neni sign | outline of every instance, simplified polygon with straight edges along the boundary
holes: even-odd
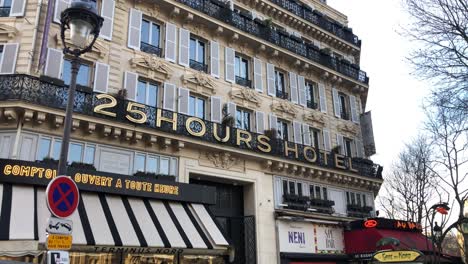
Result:
[[[193,137],[217,144],[222,144],[260,153],[283,157],[308,163],[316,164],[321,166],[330,167],[357,172],[359,171],[354,168],[352,159],[336,153],[332,153],[309,146],[303,145],[281,140],[239,129],[225,126],[196,117],[181,114],[133,102],[119,100],[108,94],[95,94],[93,113],[97,116],[108,118],[115,118],[124,122],[128,122],[170,133]]]

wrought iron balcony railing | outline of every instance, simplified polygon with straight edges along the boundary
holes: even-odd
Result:
[[[194,69],[198,71],[201,71],[206,73],[208,69],[208,65],[204,64],[204,63],[193,60],[190,60],[190,68]]]
[[[141,42],[140,46],[140,50],[147,53],[157,55],[155,56],[161,57],[162,55],[162,49],[158,47],[145,42]]]
[[[262,154],[294,160],[305,163],[311,163],[302,155],[295,157],[290,153],[285,153],[285,143],[292,147],[294,143],[272,137],[270,142],[271,151],[267,153],[263,152],[257,147],[261,144],[258,140],[259,133],[249,132],[253,137],[248,144],[237,145],[237,137],[231,136],[226,143],[216,140],[213,132],[216,127],[214,122],[203,120],[205,126],[192,127],[194,133],[198,133],[206,127],[206,132],[201,136],[195,137],[193,133],[189,133],[186,127],[186,121],[190,116],[178,113],[175,132],[171,122],[164,122],[157,127],[157,112],[161,110],[161,115],[170,120],[176,113],[146,105],[141,110],[147,117],[145,123],[138,125],[147,128],[182,137],[189,137],[214,144],[220,144],[224,147],[233,147]],[[18,74],[0,75],[0,102],[10,101],[19,101],[34,104],[45,108],[66,109],[68,93],[68,87],[28,75]],[[127,108],[130,101],[114,96],[117,102],[116,106],[111,109],[115,116],[103,115],[94,111],[96,106],[109,102],[106,98],[98,99],[95,92],[76,90],[73,112],[80,114],[109,120],[113,122],[129,123]],[[352,158],[352,166],[358,175],[366,177],[382,179],[382,167],[369,160],[361,158]],[[316,149],[317,158],[313,165],[341,170],[343,167],[350,168],[350,159],[344,159],[341,167],[335,166],[335,157],[331,153]],[[222,137],[228,128],[231,135],[237,135],[237,128],[217,125],[218,133]],[[297,153],[303,153],[305,146],[297,144]],[[141,118],[137,113],[133,118]]]
[[[236,84],[250,88],[252,87],[251,84],[251,80],[249,80],[245,78],[238,76],[236,76]]]
[[[312,10],[309,6],[299,3],[293,0],[269,0],[272,2],[296,15],[314,24],[323,29],[344,40],[356,46],[361,47],[361,42],[357,36],[353,34],[352,29],[346,27],[335,21],[328,18],[321,13],[316,10]]]
[[[311,100],[307,100],[307,107],[311,109],[318,109],[318,104],[315,102]]]
[[[4,7],[0,7],[0,17],[8,17],[10,15],[10,11],[11,7],[3,6]]]
[[[335,202],[330,200],[326,200],[314,198],[308,196],[304,196],[293,194],[283,194],[283,203],[286,204],[288,209],[308,211],[309,210],[311,211],[330,214],[334,212],[333,207],[335,204]]]
[[[276,92],[276,97],[287,100],[289,99],[289,94],[286,92],[282,90],[277,89]]]
[[[230,10],[228,5],[218,0],[175,0],[194,9],[239,29],[292,52],[327,67],[364,84],[368,84],[369,80],[365,72],[360,70],[359,66],[339,59],[333,58],[328,54],[317,47],[310,43],[306,43],[303,39],[290,35],[285,31],[281,29],[276,29],[264,21],[257,19],[253,19],[248,15],[242,12],[235,10]],[[316,18],[319,24],[328,25],[320,19]],[[333,30],[333,26],[330,26],[331,30]]]

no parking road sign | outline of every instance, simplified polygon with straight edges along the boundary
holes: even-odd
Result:
[[[49,209],[51,213],[57,217],[61,218],[65,218],[71,215],[76,209],[78,205],[79,201],[79,192],[76,184],[70,177],[64,176],[58,176],[49,183],[46,190],[46,202]]]

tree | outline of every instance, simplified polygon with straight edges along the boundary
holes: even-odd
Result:
[[[384,212],[388,217],[421,223],[423,224],[427,213],[427,205],[436,195],[437,178],[434,172],[433,155],[431,146],[425,137],[420,136],[405,146],[392,168],[391,172],[387,177],[385,183],[386,195],[381,197],[380,202]]]
[[[409,61],[415,66],[415,72],[417,76],[425,78],[431,81],[435,84],[431,98],[433,102],[444,102],[442,106],[450,110],[463,111],[464,116],[468,114],[468,2],[465,0],[404,0],[406,8],[412,20],[404,32],[412,40],[418,43],[417,48],[410,55]]]

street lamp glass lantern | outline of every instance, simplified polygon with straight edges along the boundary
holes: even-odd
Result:
[[[436,221],[435,224],[435,225],[433,229],[434,237],[436,241],[440,241],[440,240],[442,236],[442,228],[439,226],[438,225]]]

